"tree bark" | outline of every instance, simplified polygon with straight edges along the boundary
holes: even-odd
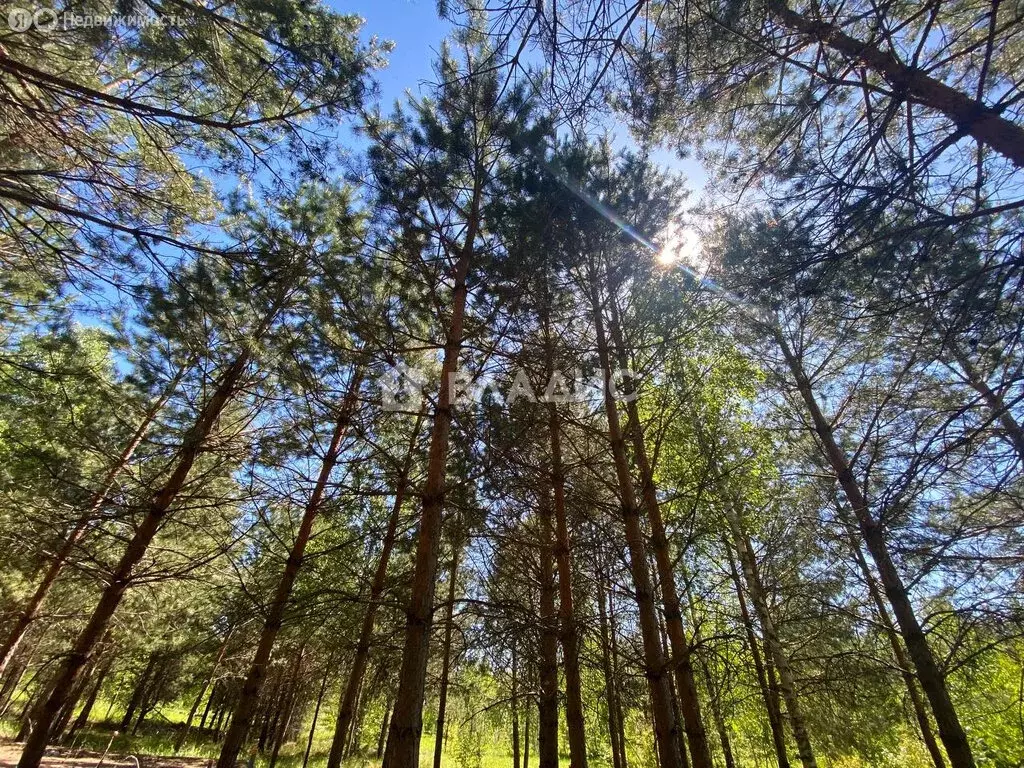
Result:
[[[323,460],[319,474],[304,510],[300,526],[270,606],[259,641],[236,707],[229,725],[216,768],[234,768],[250,726],[276,638],[282,626],[294,583],[301,568],[305,550],[323,502],[330,476],[339,458],[341,445],[351,423],[357,405],[363,373],[359,367],[352,371],[349,387],[339,411],[329,446]]]
[[[34,712],[34,726],[19,760],[18,768],[38,768],[46,747],[53,722],[64,703],[78,675],[87,662],[97,642],[101,638],[130,584],[133,568],[141,560],[186,481],[191,469],[225,406],[236,394],[241,380],[250,360],[251,354],[247,346],[228,368],[210,399],[204,406],[182,445],[176,466],[167,482],[150,502],[146,515],[133,535],[113,573],[90,620],[80,634],[56,676],[48,692]]]
[[[451,666],[451,649],[454,626],[454,609],[458,575],[458,568],[461,544],[453,538],[452,547],[453,548],[451,564],[449,572],[449,584],[444,638],[442,650],[442,668],[439,689],[439,698],[437,718],[435,733],[435,742],[433,760],[433,768],[440,768],[444,744],[446,709]]]
[[[936,768],[945,768],[945,759],[932,731],[927,709],[919,691],[911,666],[877,584],[856,538],[851,534],[848,540],[852,555],[860,570],[880,623],[892,650],[894,658],[907,691],[923,741]]]
[[[369,657],[376,615],[385,586],[391,554],[395,546],[402,508],[408,489],[408,479],[424,413],[422,408],[414,426],[395,491],[395,496],[374,575],[353,659],[337,715],[334,734],[326,768],[340,768],[342,760],[345,738],[353,718],[356,695],[362,682]]]
[[[79,730],[87,725],[93,708],[107,676],[112,668],[114,661],[112,657],[102,666],[92,687],[83,707],[68,732],[67,737],[70,740]]]
[[[530,742],[530,716],[532,707],[528,701],[524,714],[524,730],[523,753],[523,768],[529,768]]]
[[[760,641],[756,636],[745,598],[742,584],[731,549],[726,541],[725,548],[729,563],[730,575],[735,587],[741,618],[762,696],[764,700],[774,747],[779,768],[790,768],[785,738],[782,713],[777,694],[769,680],[759,647]]]
[[[906,65],[893,54],[883,50],[873,43],[856,39],[844,33],[840,27],[820,19],[813,19],[791,9],[784,0],[771,0],[768,5],[770,12],[781,24],[869,68],[887,82],[898,97],[921,104],[948,117],[962,134],[971,136],[980,144],[990,148],[1009,160],[1018,168],[1024,168],[1024,129],[1003,116],[998,108],[989,107],[982,102],[930,76],[920,69]]]
[[[779,327],[773,324],[771,331],[783,354],[813,423],[823,451],[858,522],[863,539],[874,562],[908,652],[933,711],[941,739],[953,768],[974,768],[975,763],[971,749],[946,685],[945,677],[936,661],[902,579],[891,557],[882,527],[869,507],[868,502],[853,474],[849,460],[838,444],[831,426],[822,413],[800,362],[795,357]]]
[[[520,740],[518,698],[519,694],[518,689],[518,673],[517,654],[515,642],[513,641],[512,651],[511,682],[511,700],[510,702],[511,714],[513,768],[520,768],[521,756],[519,738]]]
[[[451,317],[445,344],[437,402],[432,428],[409,602],[402,662],[399,675],[398,694],[389,729],[388,744],[384,759],[384,768],[419,768],[419,749],[422,732],[422,713],[432,619],[446,481],[446,463],[454,395],[452,378],[458,370],[458,359],[462,348],[468,288],[467,279],[479,227],[482,198],[482,178],[478,175],[474,180],[473,192],[468,214],[465,238],[455,266]]]
[[[656,741],[661,768],[681,768],[682,762],[678,747],[678,727],[673,716],[667,665],[661,648],[651,575],[647,560],[647,550],[633,483],[626,454],[625,442],[620,425],[617,404],[608,384],[613,369],[606,336],[596,268],[591,257],[590,268],[590,296],[598,353],[605,381],[604,392],[604,403],[609,432],[609,438],[619,491],[621,508],[629,554],[630,567],[638,608],[645,664],[650,694]]]
[[[376,754],[377,759],[381,759],[384,753],[391,711],[393,706],[393,702],[390,696],[386,699],[382,718],[381,725],[377,743]]]
[[[565,697],[566,721],[570,755],[570,768],[587,768],[586,734],[579,655],[580,640],[573,595],[573,564],[565,501],[565,479],[561,443],[561,423],[557,404],[553,399],[546,403],[547,412],[551,468],[550,483],[552,488],[555,538],[554,553],[557,566],[559,605],[559,638],[562,649],[566,692]],[[544,300],[542,311],[542,321],[544,329],[545,365],[548,381],[552,380],[555,371],[554,350],[550,325],[550,294],[545,273]]]
[[[553,538],[550,503],[545,489],[540,492],[538,504],[539,520],[539,547],[540,573],[539,596],[538,701],[538,768],[558,768],[559,760],[558,737],[558,619],[555,601],[556,589],[554,570]]]
[[[769,609],[767,599],[758,573],[757,562],[741,521],[729,498],[723,502],[726,519],[734,540],[749,595],[753,602],[761,626],[765,641],[779,674],[781,691],[786,702],[790,721],[799,757],[804,768],[818,768],[803,716],[789,660],[782,645]]]
[[[619,730],[617,705],[618,694],[609,629],[608,613],[605,606],[606,594],[603,571],[599,566],[597,584],[598,592],[597,596],[602,668],[605,686],[605,693],[610,744],[612,753],[612,768],[627,768],[620,756],[622,746],[619,739]]]
[[[714,768],[702,716],[690,645],[686,638],[672,558],[651,465],[647,452],[642,424],[636,400],[635,382],[630,379],[626,408],[635,464],[641,479],[641,495],[651,529],[651,546],[654,556],[662,600],[662,608],[671,649],[671,662],[693,768]],[[611,294],[609,300],[611,336],[617,348],[620,370],[629,370],[629,360],[610,274],[606,269],[606,276]]]

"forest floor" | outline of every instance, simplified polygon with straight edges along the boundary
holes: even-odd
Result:
[[[130,756],[121,754],[109,753],[104,757],[102,753],[75,749],[49,748],[42,762],[43,768],[98,768],[102,757],[102,768],[207,768],[213,760],[208,758],[176,757],[145,755]],[[0,743],[0,768],[13,768],[17,765],[21,752],[22,745],[13,743]]]

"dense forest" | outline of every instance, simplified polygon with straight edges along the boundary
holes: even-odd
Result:
[[[51,9],[22,2],[0,24],[0,765],[133,765],[434,768],[858,768],[1007,768],[1024,765],[1024,11],[1020,0],[568,0],[439,2],[451,34],[424,71],[429,85],[386,104],[376,80],[394,49],[343,7],[310,0],[68,0]],[[679,157],[708,169],[701,195],[680,173]]]

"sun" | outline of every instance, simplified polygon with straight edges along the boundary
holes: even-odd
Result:
[[[682,225],[670,225],[666,230],[662,239],[662,246],[655,258],[658,265],[666,268],[680,264],[693,271],[702,271],[706,269],[707,263],[704,257],[700,233],[693,227]]]

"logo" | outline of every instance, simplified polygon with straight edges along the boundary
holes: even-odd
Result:
[[[8,25],[11,30],[15,32],[26,32],[32,25],[34,20],[33,13],[27,9],[15,7],[10,10],[7,17]]]

